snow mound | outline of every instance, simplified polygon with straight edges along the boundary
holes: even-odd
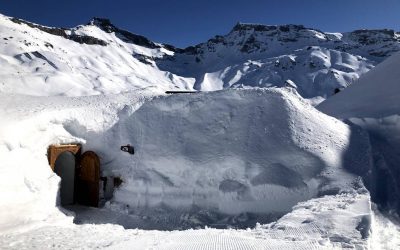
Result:
[[[400,210],[400,181],[399,183],[400,170],[399,166],[400,162],[400,104],[399,100],[400,96],[400,73],[398,69],[400,65],[400,53],[397,53],[386,60],[364,75],[356,82],[348,88],[334,96],[321,103],[317,108],[326,113],[341,119],[347,119],[349,122],[361,127],[368,131],[372,147],[372,151],[374,166],[372,184],[371,194],[374,201],[379,204],[380,208]]]
[[[399,100],[400,94],[400,71],[398,70],[400,63],[400,53],[397,53],[386,60],[364,75],[357,81],[344,91],[343,91],[323,102],[317,107],[320,111],[339,118],[364,117],[377,118],[400,114],[400,104]]]
[[[368,141],[364,134],[359,134],[360,141],[358,145],[349,145],[350,128],[336,120],[319,113],[306,103],[292,90],[264,89],[255,90],[236,90],[185,95],[161,96],[146,102],[134,112],[127,106],[119,113],[120,119],[112,128],[102,134],[103,141],[70,130],[73,136],[85,139],[89,148],[94,148],[106,142],[108,147],[113,148],[128,142],[135,146],[137,152],[135,156],[115,154],[115,151],[99,149],[105,162],[103,175],[117,175],[123,178],[124,184],[114,193],[113,206],[120,204],[132,211],[141,208],[157,208],[165,206],[177,209],[189,209],[194,206],[227,214],[237,214],[245,212],[258,213],[280,213],[289,211],[296,203],[319,195],[336,193],[342,190],[350,189],[354,183],[353,177],[345,172],[346,168],[368,171],[369,166],[368,149]],[[341,157],[347,152],[352,152],[349,157]]]
[[[131,213],[136,209],[156,209],[165,207],[186,210],[196,207],[224,214],[238,214],[246,212],[261,214],[286,213],[297,203],[317,196],[350,190],[359,185],[356,177],[348,173],[346,169],[358,169],[368,173],[369,165],[367,137],[358,133],[359,144],[349,144],[350,127],[317,111],[302,100],[292,89],[256,89],[251,90],[234,90],[195,94],[152,97],[151,91],[79,98],[51,97],[2,96],[2,115],[5,119],[0,131],[1,177],[1,194],[2,228],[12,228],[17,225],[49,218],[49,214],[58,214],[55,208],[59,178],[51,172],[46,156],[47,146],[54,143],[82,142],[84,150],[94,150],[101,158],[103,176],[120,176],[123,180],[123,185],[115,191],[113,200],[107,206]],[[120,145],[133,144],[137,150],[133,157],[119,150]],[[16,206],[21,211],[17,214],[12,211]],[[20,197],[15,198],[16,189]]]

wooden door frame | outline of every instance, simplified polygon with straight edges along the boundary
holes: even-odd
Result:
[[[49,164],[53,172],[54,172],[55,165],[56,161],[60,154],[65,153],[63,152],[68,152],[72,153],[75,157],[75,170],[78,166],[77,165],[78,161],[76,161],[80,158],[81,154],[82,146],[81,144],[57,144],[55,145],[50,145],[47,152],[47,156],[48,158]]]
[[[55,144],[49,146],[47,151],[47,155],[50,167],[54,173],[55,169],[55,164],[58,157],[63,153],[67,152],[72,153],[75,158],[75,167],[74,190],[74,203],[78,202],[77,195],[80,190],[78,186],[79,178],[78,176],[80,169],[81,162],[83,158],[82,157],[86,154],[92,154],[96,156],[98,161],[97,167],[95,170],[95,178],[99,183],[100,179],[100,158],[95,152],[91,151],[87,151],[82,154],[82,144]],[[99,199],[99,191],[98,189],[97,199]]]

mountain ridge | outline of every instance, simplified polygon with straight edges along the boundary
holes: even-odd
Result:
[[[182,89],[187,90],[213,91],[228,88],[257,87],[294,87],[304,98],[320,100],[330,96],[339,88],[344,88],[381,61],[400,49],[400,33],[389,29],[375,30],[358,30],[346,33],[329,33],[299,25],[272,25],[237,23],[226,35],[218,35],[205,42],[182,49],[171,45],[154,42],[147,38],[116,27],[109,19],[94,17],[86,24],[67,29],[67,28],[48,27],[19,19],[0,15],[0,29],[2,36],[0,51],[3,61],[5,75],[0,82],[0,92],[40,95],[86,95],[114,93],[149,87],[166,90]],[[36,86],[42,86],[45,91],[38,91]]]

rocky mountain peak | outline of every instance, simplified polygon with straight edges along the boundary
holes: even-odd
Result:
[[[97,17],[93,17],[88,24],[88,25],[92,25],[96,26],[105,31],[109,33],[114,32],[117,28],[111,23],[110,19]]]
[[[95,17],[90,20],[91,21],[87,24],[89,25],[93,25],[108,33],[115,33],[117,37],[118,37],[125,42],[134,44],[153,49],[158,48],[162,47],[161,46],[153,42],[147,38],[143,36],[135,34],[125,30],[119,28],[112,24],[110,20],[106,18]]]
[[[245,31],[266,32],[271,32],[275,31],[286,32],[292,32],[290,31],[297,32],[303,30],[316,30],[314,29],[309,29],[302,25],[291,24],[281,25],[266,25],[262,24],[246,23],[239,22],[232,28],[231,33],[236,31]]]
[[[375,44],[381,42],[399,42],[400,40],[400,36],[398,33],[391,29],[378,29],[372,30],[362,29],[360,30],[356,30],[350,33],[351,37],[358,42],[363,45],[368,45]]]

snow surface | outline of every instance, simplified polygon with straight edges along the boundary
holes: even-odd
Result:
[[[234,38],[234,45],[213,51],[201,58],[200,68],[193,66],[197,54],[145,41],[140,45],[122,33],[110,32],[97,21],[65,31],[70,36],[85,37],[100,44],[86,44],[42,31],[0,15],[0,118],[0,245],[6,249],[110,248],[157,249],[340,249],[344,248],[373,249],[398,247],[397,226],[372,208],[369,194],[362,181],[373,187],[374,169],[370,137],[362,130],[321,113],[308,104],[329,96],[335,87],[344,86],[370,69],[378,61],[398,49],[398,41],[391,39],[391,31],[360,31],[348,34],[330,34],[298,26],[270,26],[238,25],[227,37]],[[92,150],[100,155],[102,176],[119,176],[123,183],[101,209],[73,207],[68,210],[60,206],[59,193],[60,178],[50,170],[46,154],[48,146],[53,143],[83,143],[83,151]],[[251,34],[257,37],[256,29],[279,30],[269,51],[257,58],[251,57],[269,44],[248,43]],[[231,87],[240,88],[219,91],[180,95],[165,95],[163,91],[174,89],[199,89],[216,90]],[[120,151],[119,147],[128,143],[134,145],[137,153],[133,156]],[[367,39],[369,53],[357,46]],[[227,57],[219,62],[214,58],[224,51]],[[213,227],[234,227],[225,230],[206,228],[206,224]],[[382,233],[392,242],[385,242],[377,236]],[[315,99],[306,102],[300,95]],[[181,74],[188,66],[194,70]],[[245,46],[249,57],[240,51]],[[260,36],[270,38],[269,32]],[[210,69],[204,70],[205,61]],[[172,229],[192,229],[180,231]]]
[[[367,130],[373,147],[373,159],[375,167],[376,189],[376,193],[373,193],[374,199],[383,206],[393,208],[400,212],[400,198],[399,194],[400,186],[398,179],[400,175],[399,163],[400,147],[400,104],[399,100],[400,96],[400,73],[398,69],[400,65],[400,53],[397,53],[386,60],[364,75],[356,82],[348,88],[329,99],[321,103],[317,108],[326,113],[342,119],[346,119],[350,122]]]
[[[333,116],[343,119],[347,119],[348,123],[352,123],[368,131],[372,147],[373,165],[374,178],[371,186],[375,186],[372,192],[372,198],[384,212],[397,214],[400,210],[400,198],[399,194],[400,186],[399,180],[400,172],[399,166],[400,162],[400,104],[399,100],[400,96],[400,74],[398,70],[400,63],[400,54],[397,53],[386,60],[364,75],[356,82],[348,88],[329,99],[321,103],[317,108],[322,111]],[[384,219],[383,225],[387,224],[396,242],[398,242],[397,236],[399,226],[395,223],[391,223],[388,219]],[[388,243],[385,247],[389,249],[397,249]],[[381,229],[383,235],[387,238],[385,230]]]
[[[389,58],[361,77],[359,80],[344,91],[336,95],[322,103],[318,106],[318,109],[330,115],[340,118],[346,118],[357,117],[362,118],[366,117],[373,118],[381,118],[400,114],[400,103],[399,99],[400,93],[400,73],[399,69],[400,61],[400,53],[397,53]]]
[[[347,245],[367,247],[368,238],[363,238],[359,224],[369,228],[369,222],[362,223],[364,217],[370,214],[369,196],[357,177],[346,171],[347,165],[359,164],[359,168],[367,166],[353,159],[343,162],[340,156],[347,151],[368,155],[348,144],[349,126],[320,113],[306,103],[291,89],[259,89],[255,90],[235,90],[186,95],[154,96],[154,91],[147,90],[115,95],[83,97],[35,97],[1,94],[2,112],[1,137],[1,226],[3,246],[14,249],[44,245],[43,240],[50,238],[45,248],[72,247],[82,244],[86,247],[126,247],[131,246],[168,248],[158,237],[170,242],[171,249],[186,244],[204,246],[210,240],[216,249],[224,244],[229,248],[234,244],[243,244],[258,247],[280,245],[284,248],[326,248]],[[278,222],[279,227],[274,224],[249,231],[247,236],[239,231],[228,231],[227,236],[220,238],[216,236],[226,231],[211,230],[168,233],[156,231],[124,231],[116,226],[72,225],[72,217],[65,217],[56,206],[59,178],[51,171],[46,158],[46,147],[53,143],[83,142],[85,150],[94,150],[100,155],[104,175],[122,176],[124,184],[114,192],[114,197],[103,210],[107,213],[118,213],[133,217],[140,206],[155,213],[162,207],[188,209],[194,206],[224,214],[250,212],[256,215],[260,213],[289,212],[297,202],[304,200]],[[128,142],[136,146],[137,153],[134,157],[122,153],[117,146]],[[84,242],[68,240],[87,231],[96,234]],[[187,237],[187,241],[180,241],[178,237]],[[211,235],[200,239],[199,234]],[[328,196],[307,201],[325,194]],[[216,222],[208,219],[204,224]],[[200,218],[195,215],[187,220]],[[132,237],[140,232],[141,237]],[[281,239],[291,238],[290,242]]]
[[[220,230],[207,228],[198,230],[174,231],[167,232],[159,231],[147,231],[135,229],[125,230],[122,227],[110,224],[104,225],[75,225],[71,223],[54,224],[50,225],[46,224],[38,226],[33,230],[7,233],[0,236],[0,240],[3,249],[30,249],[34,248],[47,249],[73,249],[77,248],[90,249],[209,249],[341,249],[345,248],[368,249],[380,249],[381,243],[387,246],[391,242],[370,242],[365,239],[369,231],[370,208],[368,195],[355,193],[332,196],[327,196],[323,198],[311,200],[300,204],[294,208],[293,212],[285,216],[275,223],[264,225],[257,225],[254,229],[240,230]],[[381,231],[383,225],[392,225],[389,221],[379,221]],[[384,239],[391,236],[387,230]],[[398,245],[390,245],[390,247],[398,247]],[[397,232],[391,229],[390,233]]]
[[[88,39],[98,39],[101,44],[85,44],[46,32],[38,28],[43,26],[31,24],[0,15],[0,64],[2,68],[0,82],[0,91],[6,93],[15,93],[42,96],[56,95],[77,96],[116,93],[149,87],[156,87],[165,91],[174,89],[211,91],[234,87],[284,87],[289,79],[295,84],[301,96],[310,99],[310,103],[317,103],[333,94],[336,88],[345,88],[379,62],[400,49],[399,37],[396,32],[388,30],[357,31],[341,34],[326,33],[296,25],[271,26],[263,25],[239,24],[225,36],[218,36],[205,43],[184,49],[178,49],[168,45],[157,44],[129,32],[125,33],[105,20],[95,19],[86,25],[64,30],[65,34],[84,37]],[[43,27],[51,30],[56,28]],[[130,41],[129,36],[134,36]]]
[[[177,88],[191,90],[194,80],[189,78],[182,78],[167,72],[160,71],[155,67],[141,62],[134,56],[137,54],[149,56],[156,56],[163,53],[158,49],[150,49],[124,42],[113,33],[107,33],[92,25],[78,27],[72,31],[77,34],[86,34],[107,41],[108,46],[82,44],[54,35],[45,32],[27,25],[14,23],[7,17],[0,15],[0,63],[1,67],[0,78],[0,91],[4,93],[15,93],[39,96],[52,96],[57,95],[76,96],[118,93],[134,89],[156,86],[164,90],[169,90]]]

